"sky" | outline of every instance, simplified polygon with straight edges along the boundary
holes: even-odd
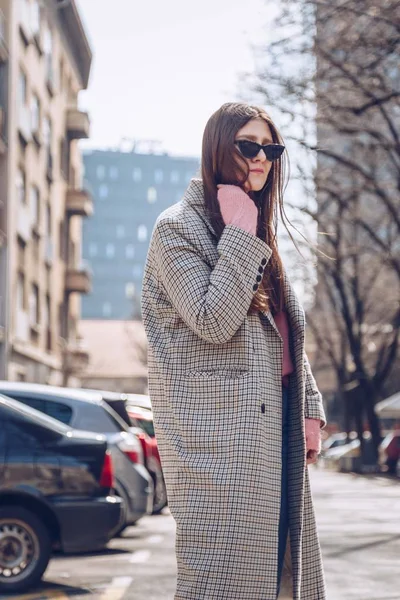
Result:
[[[242,73],[253,72],[254,56],[251,46],[264,40],[267,33],[266,24],[270,15],[266,0],[203,0],[193,3],[182,0],[153,0],[149,2],[126,0],[76,0],[94,55],[89,88],[80,94],[80,109],[89,111],[91,119],[91,139],[83,143],[82,147],[118,147],[123,138],[159,141],[162,149],[174,155],[200,156],[203,131],[208,118],[225,102],[247,97],[250,92],[243,83]]]

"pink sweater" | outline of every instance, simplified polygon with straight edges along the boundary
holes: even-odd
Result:
[[[274,316],[275,323],[283,340],[283,358],[282,375],[282,379],[283,385],[288,386],[289,382],[288,375],[294,371],[294,366],[291,358],[289,346],[289,325],[287,315],[285,311],[281,311]]]

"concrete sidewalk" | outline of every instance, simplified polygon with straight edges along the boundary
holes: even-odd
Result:
[[[312,466],[310,473],[319,534],[323,554],[328,593],[328,600],[400,600],[400,481],[376,476],[363,476],[330,472]]]

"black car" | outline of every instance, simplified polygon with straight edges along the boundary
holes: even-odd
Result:
[[[58,421],[5,396],[0,395],[0,593],[21,591],[38,582],[46,569],[53,549],[60,549],[66,552],[78,552],[102,548],[114,534],[119,525],[122,505],[121,499],[109,494],[114,485],[112,459],[104,436],[75,430]]]
[[[146,514],[151,514],[153,505],[153,482],[151,476],[143,464],[143,453],[140,441],[129,429],[128,425],[104,402],[100,393],[83,390],[23,382],[0,381],[0,393],[12,398],[50,416],[75,429],[93,432],[105,435],[114,465],[115,483],[114,491],[123,499],[123,509],[118,532],[135,523]]]

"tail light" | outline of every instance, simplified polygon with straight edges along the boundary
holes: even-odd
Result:
[[[139,441],[136,436],[131,434],[127,434],[118,444],[119,449],[123,452],[132,463],[139,464],[143,464],[143,453],[141,445]]]
[[[111,454],[109,450],[107,450],[104,456],[104,460],[102,469],[100,477],[100,486],[104,488],[110,489],[114,487],[114,470],[112,462]]]

